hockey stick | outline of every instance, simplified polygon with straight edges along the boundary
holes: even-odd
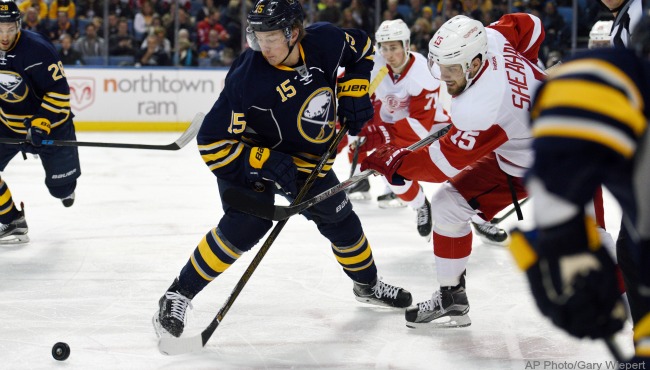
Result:
[[[245,213],[253,215],[262,218],[277,221],[285,220],[294,215],[298,214],[308,208],[342,191],[351,187],[358,182],[376,173],[374,170],[366,170],[356,175],[351,177],[317,195],[312,198],[300,203],[293,202],[290,206],[278,206],[270,204],[261,204],[252,197],[235,189],[229,189],[224,192],[224,199],[233,207]],[[409,150],[415,150],[430,144],[437,140],[448,131],[444,128],[424,138],[408,147]]]
[[[170,144],[163,145],[149,144],[121,143],[91,142],[87,142],[72,140],[43,140],[41,145],[48,146],[84,147],[97,147],[116,148],[139,149],[162,150],[178,150],[182,148],[196,136],[200,128],[205,116],[203,113],[197,113],[190,125],[177,140]],[[5,144],[13,144],[18,145],[31,143],[25,139],[7,138],[0,138],[0,143]]]
[[[209,325],[199,334],[189,337],[162,337],[159,339],[158,346],[160,353],[167,355],[176,355],[198,351],[202,349],[215,331],[254,272],[282,229],[288,221],[288,218],[277,223],[256,255],[234,288],[226,301]],[[293,202],[295,204],[301,201],[306,195],[316,180],[320,172],[327,162],[336,152],[338,144],[347,133],[347,126],[344,125],[333,141],[330,145],[327,152],[322,156],[319,162],[309,176]]]
[[[493,224],[498,224],[507,218],[511,215],[516,212],[516,207],[513,206],[510,210],[500,217],[496,217],[489,221]],[[526,198],[520,202],[519,203],[520,207],[527,202],[530,198]]]
[[[388,73],[388,69],[386,66],[382,66],[375,77],[372,81],[369,86],[368,93],[371,98],[378,86],[383,80]],[[351,168],[349,177],[353,177],[358,161],[360,147],[363,143],[363,142],[360,138],[355,141],[353,156],[351,164]]]

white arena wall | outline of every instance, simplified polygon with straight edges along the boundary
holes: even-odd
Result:
[[[141,68],[77,68],[70,66],[65,69],[71,92],[71,106],[75,117],[74,122],[78,131],[182,131],[187,127],[197,112],[207,113],[216,100],[222,89],[227,72],[227,68],[211,69]]]

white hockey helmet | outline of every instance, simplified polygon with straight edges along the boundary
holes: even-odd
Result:
[[[479,55],[484,62],[488,48],[486,31],[482,23],[463,15],[457,15],[445,22],[435,34],[429,42],[429,52],[428,56],[430,69],[433,63],[444,65],[451,65],[460,64],[466,74],[473,59]]]
[[[597,21],[593,26],[589,34],[589,38],[588,47],[590,49],[598,47],[608,47],[610,44],[611,37],[610,33],[613,26],[614,21],[608,20],[610,21]]]
[[[401,41],[406,52],[410,51],[409,50],[410,40],[411,33],[409,28],[404,21],[400,19],[394,20],[389,20],[382,22],[376,32],[375,37],[376,43],[381,44],[382,42],[395,41]]]

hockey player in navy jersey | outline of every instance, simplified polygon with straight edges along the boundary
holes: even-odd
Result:
[[[233,187],[252,193],[261,203],[273,203],[275,194],[279,193],[292,200],[335,136],[336,115],[349,127],[350,134],[357,134],[365,123],[372,118],[373,110],[368,94],[368,81],[373,64],[373,47],[369,38],[362,30],[341,29],[327,23],[320,23],[304,28],[302,7],[297,0],[258,0],[248,15],[247,37],[250,47],[232,65],[226,79],[224,89],[211,110],[206,116],[197,138],[201,157],[216,177],[220,193]],[[205,235],[178,276],[159,301],[159,311],[154,316],[154,325],[158,334],[165,331],[177,337],[182,334],[187,306],[197,293],[218,276],[261,239],[272,226],[272,222],[239,212],[224,202],[224,215],[216,226]],[[410,292],[380,281],[369,243],[346,195],[342,192],[309,209],[304,215],[316,224],[319,232],[330,241],[332,251],[343,270],[353,280],[353,293],[358,301],[392,307],[408,307],[412,301]],[[311,197],[340,183],[331,167],[332,157],[306,197]],[[337,81],[337,67],[346,67],[346,77]]]
[[[0,135],[4,137],[26,139],[29,144],[17,145],[0,144],[0,171],[4,171],[7,165],[18,152],[39,154],[46,176],[45,183],[51,195],[62,200],[64,206],[69,207],[74,203],[74,192],[77,180],[81,173],[77,147],[58,147],[41,145],[43,139],[76,140],[70,107],[70,93],[63,66],[54,47],[39,34],[21,29],[21,15],[17,6],[12,0],[0,0],[0,120]],[[23,209],[19,210],[14,202],[7,184],[0,178],[0,243],[23,243],[28,241],[28,229]]]
[[[533,214],[538,231],[525,233],[513,231],[511,249],[518,264],[526,273],[539,309],[558,326],[577,337],[608,338],[622,328],[626,318],[626,313],[619,289],[614,263],[603,246],[595,227],[595,222],[583,209],[594,190],[602,185],[609,189],[623,210],[622,238],[617,244],[617,254],[624,280],[633,321],[636,352],[635,361],[650,360],[650,231],[650,138],[648,128],[650,116],[650,18],[646,15],[635,28],[627,49],[594,49],[556,68],[538,91],[531,110],[535,158],[526,186],[537,205]]]

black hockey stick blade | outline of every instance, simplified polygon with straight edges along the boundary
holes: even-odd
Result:
[[[275,221],[281,221],[300,213],[306,209],[342,191],[351,187],[358,182],[377,172],[370,170],[366,170],[357,175],[351,177],[313,197],[303,202],[297,204],[286,206],[279,205],[261,204],[247,194],[234,188],[227,189],[223,195],[224,201],[230,204],[234,208],[248,214],[262,218]],[[432,143],[436,141],[448,131],[448,127],[443,129],[424,138],[408,147],[409,150],[416,150]]]
[[[161,150],[178,150],[182,148],[196,136],[201,126],[205,115],[202,113],[197,113],[190,125],[177,140],[170,144],[164,144],[160,145],[152,144],[122,143],[92,142],[87,142],[72,140],[43,140],[41,145],[56,146],[79,147],[98,147],[115,148],[138,149]],[[30,143],[24,139],[8,138],[0,138],[0,143],[5,144],[13,144],[17,145]]]

